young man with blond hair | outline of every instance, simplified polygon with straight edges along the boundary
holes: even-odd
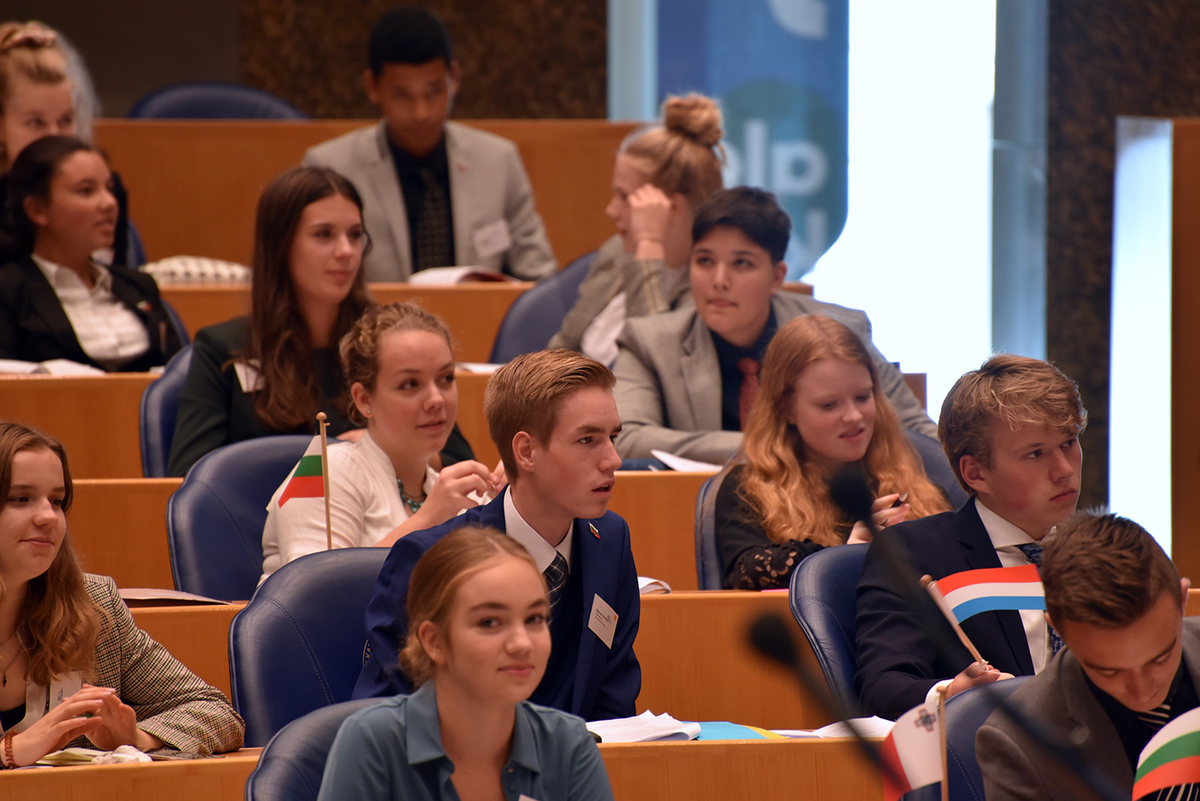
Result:
[[[1170,559],[1143,528],[1130,520],[1109,514],[1081,516],[1065,524],[1046,540],[1041,570],[1048,620],[1067,644],[1045,669],[1010,696],[1010,704],[1037,721],[1056,742],[1075,745],[1098,777],[1129,799],[1140,753],[1163,725],[1198,705],[1197,689],[1200,685],[1200,619],[1184,617],[1189,581],[1180,577]],[[1075,801],[1097,797],[1073,772],[1051,756],[1005,714],[997,711],[981,728],[975,743],[988,801]],[[1149,798],[1194,798],[1195,788],[1185,791],[1166,790]]]
[[[615,379],[607,367],[571,351],[551,350],[524,355],[501,367],[488,384],[484,399],[489,432],[500,453],[510,484],[500,496],[435,528],[409,534],[396,542],[384,563],[366,617],[370,654],[355,689],[354,697],[388,696],[411,691],[411,683],[398,669],[398,652],[407,634],[406,601],[410,574],[420,556],[443,536],[466,525],[491,526],[511,536],[526,548],[545,575],[550,593],[552,653],[543,679],[529,700],[593,720],[633,716],[642,675],[632,647],[639,626],[640,600],[627,523],[607,508],[620,460],[613,443],[621,427],[612,392]]]
[[[958,380],[942,404],[938,434],[956,476],[971,498],[959,510],[899,524],[882,531],[868,551],[857,594],[857,682],[865,711],[892,719],[933,697],[939,686],[947,684],[949,695],[1009,675],[1026,675],[1041,671],[1060,642],[1037,611],[984,612],[961,624],[987,664],[975,663],[944,621],[943,641],[955,643],[952,653],[941,653],[906,601],[911,589],[898,585],[879,543],[886,538],[910,565],[915,576],[927,574],[937,579],[966,570],[1017,566],[1040,562],[1040,540],[1074,512],[1079,492],[1082,454],[1078,438],[1086,426],[1086,414],[1074,383],[1046,361],[1000,353]]]

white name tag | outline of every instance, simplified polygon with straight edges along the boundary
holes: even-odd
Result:
[[[82,675],[76,671],[61,678],[56,678],[52,680],[50,691],[49,706],[51,710],[82,689]]]
[[[503,253],[511,247],[512,242],[506,219],[502,218],[478,229],[471,235],[476,253],[481,258],[488,258]]]
[[[606,646],[611,649],[616,627],[618,620],[618,616],[614,609],[595,593],[593,605],[589,618],[589,627]]]

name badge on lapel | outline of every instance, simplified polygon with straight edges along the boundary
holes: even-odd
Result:
[[[472,239],[476,253],[482,260],[507,251],[511,246],[512,242],[507,221],[503,218],[479,228],[472,235]]]
[[[589,618],[589,629],[611,650],[616,627],[618,620],[618,613],[597,594],[595,594],[592,608]]]

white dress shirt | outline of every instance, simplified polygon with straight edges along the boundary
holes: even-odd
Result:
[[[110,371],[116,369],[145,353],[150,347],[149,334],[139,317],[114,296],[112,289],[112,275],[108,269],[94,262],[97,273],[94,285],[89,288],[75,271],[33,255],[33,259],[44,274],[56,294],[82,348],[89,357]]]
[[[504,510],[506,531],[507,535],[518,541],[532,556],[539,570],[544,572],[553,561],[556,552],[563,556],[569,568],[571,563],[571,548],[573,537],[573,522],[568,528],[565,535],[557,546],[553,546],[530,526],[523,518],[517,510],[512,499],[511,485],[504,497]]]

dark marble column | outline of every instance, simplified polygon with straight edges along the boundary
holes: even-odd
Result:
[[[606,116],[607,13],[605,0],[432,0],[422,3],[446,22],[464,73],[453,116],[460,118],[599,118]],[[361,87],[369,32],[376,18],[399,2],[381,0],[347,3],[336,0],[241,0],[241,80],[279,95],[316,118],[367,118],[375,115]]]
[[[1065,373],[1077,380],[1091,420],[1084,438],[1084,481],[1080,507],[1105,502],[1108,480],[1108,414],[1113,187],[1115,118],[1119,115],[1174,117],[1200,115],[1200,5],[1193,0],[1049,0],[1047,235],[1047,354]],[[1155,399],[1147,398],[1146,412],[1153,426],[1161,427]]]

